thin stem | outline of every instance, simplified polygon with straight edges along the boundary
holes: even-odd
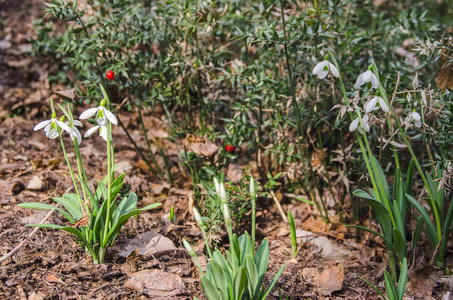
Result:
[[[144,155],[140,149],[132,138],[127,130],[119,117],[118,116],[118,120],[120,125],[126,134],[129,140],[133,145],[136,150],[148,166],[153,175],[157,177],[157,174],[151,165],[149,161]]]
[[[281,16],[283,24],[284,38],[284,48],[285,56],[287,63],[288,72],[290,84],[292,95],[292,101],[294,105],[294,109],[296,110],[297,136],[297,143],[305,179],[305,183],[309,190],[311,197],[313,201],[316,205],[320,213],[322,212],[321,208],[317,202],[315,193],[313,191],[307,172],[304,158],[305,156],[304,152],[301,145],[302,134],[301,119],[300,109],[296,98],[295,89],[290,62],[290,58],[288,53],[286,37],[286,23],[284,15],[284,9],[283,0],[280,0],[281,12]],[[324,210],[325,216],[322,218],[326,221],[330,223],[327,211],[324,206]]]
[[[152,161],[156,167],[157,170],[160,176],[161,175],[162,177],[162,173],[159,167],[151,150],[151,148],[149,140],[147,136],[145,127],[141,111],[141,107],[139,106],[137,106],[139,114],[139,117],[142,128],[143,133],[147,146],[148,151]]]
[[[73,182],[75,190],[79,200],[79,204],[82,209],[83,207],[83,202],[81,197],[80,194],[77,183],[74,176],[67,154],[62,137],[60,131],[58,131],[61,144],[65,159]]]

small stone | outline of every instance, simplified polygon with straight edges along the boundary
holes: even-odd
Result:
[[[45,186],[45,185],[42,179],[35,175],[29,182],[27,186],[27,189],[32,190],[43,190]]]

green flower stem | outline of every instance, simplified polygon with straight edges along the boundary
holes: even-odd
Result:
[[[388,199],[386,194],[384,192],[381,196],[380,201],[382,204],[382,198],[384,199],[384,203],[390,216],[393,227],[396,227],[396,222],[390,204],[389,199]],[[363,129],[363,134],[365,143],[368,153],[370,157],[372,156],[372,152],[366,136],[366,133]],[[382,188],[384,184],[381,180],[381,176],[376,176],[375,181],[377,177],[378,182],[377,182],[380,188],[378,190],[374,190],[376,191],[376,195],[379,195],[379,191],[384,189]],[[375,160],[370,160],[374,171],[378,169]]]
[[[252,222],[251,235],[252,241],[253,253],[255,253],[255,238],[256,216],[256,192],[254,191],[252,192],[251,193],[252,212]],[[251,180],[254,180],[252,176]]]
[[[108,184],[107,188],[108,188],[107,210],[105,223],[104,228],[104,234],[103,238],[101,242],[101,247],[99,251],[99,263],[103,263],[105,253],[105,249],[108,243],[107,236],[111,226],[110,222],[111,214],[111,208],[113,199],[111,197],[111,187],[113,179],[112,168],[113,170],[113,147],[111,137],[112,126],[110,122],[108,122],[107,129],[107,162],[108,172],[107,176],[108,180]],[[108,99],[106,99],[106,106],[108,110]]]
[[[69,171],[70,174],[74,185],[75,190],[79,200],[79,203],[80,207],[83,207],[83,201],[80,195],[79,188],[78,190],[77,182],[74,176],[67,154],[64,144],[61,134],[60,130],[58,130],[59,136],[60,141],[64,155]]]
[[[414,160],[415,165],[421,177],[429,196],[430,200],[430,205],[433,211],[434,217],[436,223],[438,239],[440,241],[442,238],[442,230],[439,213],[435,202],[433,193],[430,187],[422,169],[415,155],[404,131],[393,109],[389,104],[388,98],[385,90],[381,84],[377,67],[374,60],[372,62],[373,70],[379,82],[379,90],[381,93],[384,100],[388,106],[397,125],[403,139],[411,156]]]

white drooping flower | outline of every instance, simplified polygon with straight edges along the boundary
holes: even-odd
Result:
[[[80,145],[82,141],[82,137],[80,132],[75,126],[83,127],[81,126],[83,126],[81,122],[77,120],[74,120],[74,125],[72,129],[73,134],[70,135],[72,140],[74,140],[74,136],[77,140],[79,146]],[[65,122],[66,126],[67,124],[69,128],[70,126],[69,122]]]
[[[359,87],[363,85],[364,83],[371,82],[373,88],[377,89],[379,88],[379,84],[378,80],[376,76],[371,70],[367,70],[359,76],[355,85],[357,87]]]
[[[313,70],[313,74],[317,75],[319,79],[323,79],[328,75],[329,71],[333,74],[332,75],[338,78],[339,77],[339,73],[338,70],[335,65],[331,63],[327,60],[324,60],[316,65]]]
[[[108,129],[106,125],[97,125],[91,128],[86,132],[84,136],[85,138],[90,136],[99,129],[99,135],[106,141],[107,141],[107,137]],[[110,139],[112,139],[111,133],[110,135]]]
[[[59,135],[59,128],[60,128],[72,135],[72,129],[64,123],[56,118],[56,114],[54,113],[53,112],[51,120],[46,120],[39,123],[35,126],[33,130],[35,131],[39,130],[43,128],[45,133],[48,138],[53,139],[57,138]]]
[[[349,127],[350,132],[352,132],[356,130],[357,129],[361,134],[363,133],[362,126],[360,126],[360,121],[358,117],[352,121]],[[368,115],[365,115],[362,119],[363,128],[365,129],[365,132],[369,132],[370,130],[370,125],[369,127],[368,120],[369,120]]]
[[[414,123],[415,126],[419,128],[422,126],[422,122],[420,114],[417,112],[411,112],[408,116],[406,120],[407,121]]]
[[[117,118],[110,111],[105,108],[105,100],[101,100],[100,106],[93,108],[88,109],[82,113],[79,117],[79,119],[87,119],[91,117],[96,114],[96,119],[97,123],[101,126],[103,126],[107,125],[106,120],[110,121],[112,124],[117,125],[118,123]]]
[[[366,105],[365,107],[365,111],[368,113],[378,109],[381,108],[385,112],[389,112],[389,108],[384,99],[383,99],[380,97],[376,96],[370,100]]]

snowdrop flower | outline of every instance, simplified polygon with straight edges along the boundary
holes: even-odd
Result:
[[[324,60],[316,65],[313,70],[313,74],[317,75],[319,79],[323,79],[328,75],[329,71],[333,74],[332,75],[338,78],[339,77],[339,73],[338,70],[335,65],[331,63],[327,60]]]
[[[110,111],[105,108],[105,99],[103,99],[98,107],[88,109],[82,113],[79,117],[79,119],[87,119],[91,117],[96,114],[96,119],[97,123],[101,126],[103,126],[107,125],[106,123],[106,119],[110,121],[112,124],[117,125],[118,123],[117,118]]]
[[[86,132],[84,136],[85,138],[90,136],[99,129],[99,134],[106,142],[107,140],[107,136],[108,130],[106,125],[104,124],[102,125],[98,125],[91,128]],[[110,135],[110,139],[112,139],[111,133]]]
[[[362,86],[365,83],[370,82],[372,83],[372,87],[376,89],[379,88],[379,84],[378,80],[376,76],[371,70],[367,70],[367,71],[361,74],[357,80],[355,86],[358,87]]]
[[[39,123],[35,126],[33,130],[35,131],[39,130],[43,128],[45,133],[48,138],[53,139],[57,138],[59,135],[59,128],[60,128],[67,132],[71,134],[72,132],[71,128],[67,125],[61,121],[56,119],[56,114],[54,113],[53,112],[51,120],[46,120]]]
[[[385,100],[378,96],[376,96],[373,98],[366,104],[365,109],[366,112],[369,113],[380,108],[385,112],[389,112],[389,108],[385,101]]]
[[[407,118],[406,121],[410,121],[410,122],[414,123],[415,126],[419,128],[422,126],[422,123],[420,114],[417,112],[411,112]]]
[[[352,121],[349,127],[350,132],[352,132],[356,130],[357,129],[361,134],[363,133],[362,126],[360,126],[360,121],[358,117]],[[362,119],[362,123],[366,133],[370,131],[370,127],[368,123],[369,117],[368,119],[368,115],[365,115]]]

